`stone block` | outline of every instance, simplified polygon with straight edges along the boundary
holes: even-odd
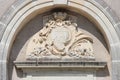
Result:
[[[28,1],[28,0],[18,0],[12,5],[16,8],[25,2]],[[29,0],[30,1],[32,0]]]
[[[109,4],[111,8],[115,11],[118,17],[120,18],[120,9],[119,11],[120,7],[120,0],[109,0],[110,4]]]
[[[68,0],[53,0],[54,2],[54,4],[67,4],[68,2]]]
[[[120,66],[120,62],[112,62],[112,80],[120,80],[120,73],[119,75],[120,72],[120,68],[119,70]]]
[[[7,25],[11,19],[11,17],[14,11],[14,8],[12,7],[10,7],[4,14],[1,18],[0,20],[2,23]]]
[[[0,0],[0,16],[1,18],[8,9],[14,2],[16,0]]]
[[[0,63],[0,67],[1,69],[0,73],[2,73],[0,76],[0,80],[8,80],[6,79],[7,77],[7,76],[6,72],[7,74],[6,67],[6,62],[5,61],[1,61]]]
[[[95,1],[99,4],[104,8],[108,7],[108,5],[102,0],[93,0]]]
[[[112,19],[112,21],[110,21],[114,24],[118,23],[120,20],[116,13],[109,7],[105,10],[109,13],[109,14]]]
[[[119,24],[115,26],[115,29],[118,35],[118,36],[120,40],[120,24]]]
[[[5,28],[5,26],[1,24],[0,25],[0,41],[1,41]]]
[[[111,51],[112,60],[120,60],[120,52],[119,54],[120,50],[120,43],[114,43],[116,44],[112,44],[111,47],[112,50]]]

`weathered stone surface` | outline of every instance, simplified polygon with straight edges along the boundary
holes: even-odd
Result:
[[[111,47],[113,51],[111,52],[112,60],[120,60],[120,53],[119,55],[120,49],[120,43],[114,43],[116,44],[112,44]]]
[[[0,72],[4,74],[0,74],[0,79],[2,80],[6,80],[7,78],[7,74],[5,73],[7,73],[6,69],[7,71],[6,66],[7,68],[7,62],[3,60],[0,60],[0,69],[1,71]]]
[[[0,41],[1,41],[3,34],[5,30],[5,26],[6,25],[0,24]]]
[[[120,24],[116,24],[115,29],[119,37],[120,40]]]
[[[108,5],[103,1],[105,0],[94,0],[104,8],[108,7]],[[90,0],[90,1],[91,1],[92,0]]]
[[[107,63],[108,62],[103,62],[89,61],[85,61],[81,62],[81,60],[72,60],[64,61],[58,60],[54,60],[51,62],[50,60],[46,61],[41,60],[37,62],[36,61],[32,62],[16,62],[18,61],[14,62],[14,63],[16,67],[16,68],[20,69],[29,68],[33,69],[42,68],[63,68],[61,69],[65,68],[69,68],[68,67],[72,69],[76,68],[83,69],[104,69],[106,67]]]
[[[22,7],[31,2],[33,1],[31,0],[18,0],[14,2],[13,6],[17,9],[19,7],[20,9],[20,6]],[[22,5],[23,6],[21,6],[21,5]]]
[[[27,4],[32,1],[31,0],[27,0],[25,1],[25,0],[18,0],[14,2],[14,4],[13,4],[8,8],[8,10],[3,14],[2,17],[0,18],[0,21],[1,21],[2,25],[0,24],[0,28],[1,28],[0,41],[3,35],[4,30],[5,31],[6,28],[6,25],[8,25],[9,22],[11,21],[11,20],[18,10],[19,11],[19,9]],[[23,4],[22,3],[23,3]],[[22,5],[21,4],[22,4]],[[21,5],[21,6],[20,5]],[[4,25],[3,25],[4,24]]]
[[[0,17],[2,17],[8,9],[15,1],[16,0],[0,0]]]
[[[116,54],[116,49],[118,54],[120,53],[118,53],[119,51],[118,52],[119,48],[116,48],[115,52]],[[115,23],[118,22],[118,19],[115,19]],[[112,79],[114,80],[120,80],[117,78]],[[116,12],[119,10],[119,6],[117,10],[116,8]],[[119,29],[118,31],[118,36],[119,34]],[[117,59],[119,58],[118,56]],[[2,4],[1,2],[0,4]],[[105,6],[104,4],[103,6]],[[112,76],[114,77],[114,75]],[[11,0],[9,0],[9,1],[10,1]],[[98,1],[99,1],[100,0],[98,0]],[[114,1],[113,0],[113,2],[114,2]],[[102,3],[101,4],[102,6]],[[7,4],[6,3],[6,5],[7,5]],[[108,9],[108,11],[109,11],[109,10]],[[113,17],[114,17],[114,16],[113,15]],[[112,20],[111,21],[112,23]],[[114,21],[113,20],[113,22],[114,22]],[[117,31],[117,28],[116,29]],[[19,45],[18,44],[18,46],[19,46]],[[114,53],[114,52],[113,51],[113,53]],[[115,58],[116,58],[116,57],[115,56]],[[114,72],[113,71],[113,73],[114,73]],[[119,74],[119,73],[118,72],[118,74]],[[118,75],[118,77],[119,77],[119,76]]]
[[[12,49],[11,54],[10,60],[11,62],[15,60],[21,50],[26,42],[28,42],[26,41],[30,39],[30,37],[31,37],[41,29],[42,29],[42,21],[43,17],[41,16],[46,15],[46,14],[41,15],[43,14],[37,16],[26,25],[24,27],[17,36],[17,39],[16,37],[15,41],[13,45],[13,49],[12,47],[11,51]],[[84,17],[75,13],[71,12],[68,13],[75,16],[77,16],[78,20],[78,26],[86,35],[90,35],[94,40],[95,44],[94,45],[95,53],[100,53],[100,55],[98,54],[96,54],[97,58],[99,58],[101,61],[103,57],[105,59],[109,58],[105,55],[108,55],[107,51],[105,49],[102,44],[102,41],[105,45],[104,39],[103,41],[103,37],[95,27],[95,25],[93,24],[88,20]],[[12,72],[11,68],[9,66],[9,70],[11,70],[11,72],[8,73],[11,73]],[[23,50],[22,52],[23,54],[25,50]],[[24,55],[21,56],[24,57]],[[47,14],[49,14],[48,12]],[[101,55],[103,56],[100,56]]]
[[[119,62],[115,61],[117,62],[112,62],[112,80],[119,80],[120,78],[120,62],[118,61]]]
[[[12,7],[10,7],[1,18],[0,21],[5,24],[7,25],[11,19],[12,15],[13,13],[14,15],[14,8]]]
[[[108,16],[110,19],[109,20],[111,20],[112,23],[115,24],[118,23],[120,21],[119,17],[120,18],[120,15],[118,13],[120,13],[120,12],[118,12],[119,11],[118,4],[119,4],[119,1],[117,0],[116,1],[110,1],[110,0],[93,0],[93,1],[95,1],[103,7],[103,9],[100,9],[104,11],[104,8],[107,11],[110,16],[107,15],[106,16]],[[90,0],[92,2],[92,0]],[[117,4],[116,6],[115,4]],[[93,2],[93,3],[95,3]],[[107,4],[107,3],[109,3]],[[115,7],[117,7],[115,8]],[[113,3],[113,4],[112,3]],[[114,5],[114,6],[113,6]],[[118,11],[117,10],[118,10]],[[118,15],[119,15],[119,16]]]
[[[38,79],[36,80],[49,80],[47,79],[52,80],[95,80],[95,76],[93,75],[95,75],[95,71],[93,70],[94,71],[85,70],[87,71],[80,70],[76,70],[62,69],[60,70],[48,69],[50,71],[48,71],[44,69],[40,70],[36,70],[24,69],[25,72],[23,73],[28,73],[27,77],[24,79],[30,80],[30,79],[34,80]],[[34,71],[34,74],[37,74],[39,76],[35,76],[33,74],[32,72]],[[41,74],[44,72],[46,74]],[[37,77],[40,76],[42,77]],[[32,75],[34,76],[32,76],[30,75]]]
[[[67,4],[68,0],[53,0],[54,4]]]
[[[109,8],[110,6],[112,10],[113,8],[113,10],[117,15],[120,19],[120,9],[119,11],[120,7],[119,9],[120,5],[120,0],[104,0],[109,6]]]
[[[119,22],[120,20],[119,18],[113,10],[109,7],[105,10],[109,13],[110,16],[113,20],[110,19],[113,24],[115,24]]]

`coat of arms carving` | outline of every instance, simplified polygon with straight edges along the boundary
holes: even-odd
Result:
[[[79,28],[77,28],[77,24],[71,21],[72,20],[67,20],[67,18],[68,14],[64,12],[56,12],[54,13],[53,14],[53,18],[46,22],[44,27],[37,33],[31,38],[27,46],[26,55],[26,59],[30,60],[37,59],[92,59],[96,58],[94,56],[93,46],[92,48],[93,41],[91,37],[86,35],[82,32],[81,32]]]

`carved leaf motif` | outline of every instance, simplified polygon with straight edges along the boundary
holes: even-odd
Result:
[[[92,45],[93,41],[89,36],[83,35],[85,34],[78,30],[76,30],[77,26],[77,24],[72,22],[69,20],[65,20],[67,16],[67,14],[66,13],[58,12],[59,13],[54,13],[54,18],[53,20],[49,20],[45,25],[45,27],[39,31],[36,35],[32,37],[28,45],[27,54],[26,52],[27,59],[44,58],[42,57],[49,58],[61,58],[61,59],[65,57],[68,58],[94,58],[93,48]]]

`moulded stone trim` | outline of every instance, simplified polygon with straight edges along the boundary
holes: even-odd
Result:
[[[89,69],[87,68],[92,69],[92,68],[95,69],[105,68],[105,67],[107,64],[107,62],[99,62],[93,61],[89,62],[91,61],[87,62],[76,61],[72,61],[68,60],[70,61],[61,61],[55,62],[57,61],[51,62],[47,62],[45,61],[36,63],[36,61],[34,62],[23,62],[15,61],[14,63],[16,67],[21,69],[28,68],[35,68],[33,69],[38,68],[69,68],[67,67],[72,68],[78,68]]]
[[[111,18],[111,22],[114,22],[115,25],[116,23],[120,22],[119,16],[118,18],[116,14],[109,6],[106,10],[109,14],[109,15]]]
[[[120,24],[117,24],[115,27],[117,34],[118,32],[118,34],[120,40]]]
[[[105,37],[108,37],[109,40],[107,41],[114,41],[112,42],[107,43],[110,44],[114,44],[119,43],[119,40],[116,32],[114,28],[114,25],[112,23],[109,23],[110,21],[104,17],[103,16],[103,15],[98,14],[101,12],[97,13],[98,16],[104,20],[106,20],[102,22],[105,22],[102,24],[107,23],[108,25],[100,25],[103,26],[103,30],[107,30],[105,32],[107,33],[104,33],[108,36]],[[119,55],[119,51],[118,51],[120,47],[119,46],[119,45],[114,46],[114,47],[110,45],[110,47],[109,47],[112,58],[112,60],[117,59],[119,58],[118,53]],[[95,9],[95,14],[97,12],[99,12],[94,8],[90,8],[93,9],[94,9],[93,12],[94,12]],[[96,18],[97,20],[97,17],[93,17]],[[89,14],[91,13],[89,12],[88,12]],[[78,8],[80,7],[79,5]],[[99,22],[98,25],[100,22],[99,20]],[[89,11],[88,9],[87,11]],[[94,14],[93,16],[95,16]],[[104,16],[106,16],[105,14]],[[110,25],[108,24],[112,24]],[[106,26],[106,28],[104,27]],[[82,3],[81,4],[82,6]],[[88,7],[89,9],[89,6]],[[85,9],[84,8],[84,10],[85,10]],[[109,33],[109,31],[110,31],[110,32]],[[114,34],[114,32],[115,32],[115,33]],[[107,34],[108,32],[108,35]],[[111,36],[110,37],[110,35],[111,35]],[[114,38],[113,39],[113,37],[114,37]],[[115,56],[116,56],[116,57],[115,58]]]
[[[2,54],[1,55],[0,60],[5,60],[6,62],[3,62],[5,63],[0,65],[2,75],[1,73],[0,78],[0,79],[5,80],[7,80],[8,77],[7,76],[7,61],[9,54],[3,54],[5,53],[9,53],[3,50],[7,50],[7,48],[12,46],[12,43],[11,45],[7,44],[10,42],[13,42],[15,38],[16,34],[17,33],[14,33],[16,29],[12,27],[16,24],[16,20],[17,22],[20,17],[22,19],[26,17],[23,15],[20,16],[20,15],[15,16],[18,18],[14,18],[10,21],[13,22],[11,24],[11,28],[9,24],[7,26],[9,27],[6,28],[6,32],[4,34],[5,36],[4,35],[2,39],[4,39],[1,43],[0,45],[3,47],[0,47],[1,53],[4,53]],[[39,0],[39,4],[41,7],[45,7],[47,4],[47,6],[52,5],[54,4],[48,4],[49,2],[47,2],[43,1],[45,2],[43,5],[41,5],[42,3],[41,4]],[[12,32],[13,35],[8,36],[9,34],[10,33]],[[18,27],[16,32],[17,32],[21,29],[19,28],[18,30]],[[32,8],[30,8],[25,9],[28,10]],[[39,9],[40,9],[40,7],[36,8]],[[20,21],[22,20],[19,21],[21,22],[24,20]],[[12,28],[13,31],[11,31]],[[8,52],[10,50],[9,48]],[[31,6],[33,6],[32,4]],[[21,14],[20,12],[19,14]],[[6,36],[6,38],[4,37]],[[6,60],[5,58],[6,56]],[[48,3],[46,4],[45,3],[46,3]],[[24,15],[24,12],[23,13]],[[21,17],[22,16],[24,17]],[[11,40],[12,38],[12,41]]]
[[[23,6],[30,2],[30,0],[17,0],[14,4],[13,3],[9,9],[8,7],[8,9],[0,19],[0,21],[7,25],[13,16],[13,14],[17,13],[13,11],[19,11],[20,8],[25,7]],[[13,7],[14,5],[14,9]],[[18,7],[19,7],[19,8],[18,9]],[[15,10],[16,9],[18,10]],[[6,22],[6,20],[7,20],[7,21]]]
[[[12,5],[5,13],[0,19],[0,21],[4,23],[5,25],[9,25],[8,24],[16,13],[23,7],[25,6],[31,2],[33,1],[31,0],[18,0],[13,4]],[[44,3],[45,1],[49,1],[48,2],[53,0],[43,0],[39,2]],[[3,35],[0,35],[1,37],[0,38],[0,42]],[[1,31],[1,34],[4,33],[5,28],[2,33]],[[6,28],[6,26],[3,27]]]
[[[118,18],[117,15],[110,7],[111,6],[109,6],[102,0],[87,0],[90,2],[95,5],[97,6],[95,7],[97,7],[106,15],[113,25],[114,25],[120,22],[119,16]]]
[[[32,0],[18,0],[14,2],[13,5],[16,9],[17,8],[20,6],[23,7],[24,7],[25,3],[26,4],[30,2],[32,2]],[[21,5],[22,5],[23,6],[21,6]],[[23,4],[24,4],[24,5],[23,5]]]
[[[119,30],[119,23],[120,23],[120,20],[119,17],[116,15],[116,13],[108,6],[105,7],[102,5],[107,4],[103,0],[88,0],[91,2],[95,5],[96,4],[96,6],[104,13],[104,15],[106,15],[107,17],[110,21],[112,24],[117,34],[116,36],[119,37],[119,40],[120,40],[120,34],[119,34],[120,33],[120,30]],[[115,60],[119,60],[119,56],[120,56],[119,54],[120,45],[116,45],[116,46],[111,46],[111,48],[110,49],[113,49],[110,51],[110,53],[113,53],[111,55],[112,56],[112,60],[116,59]],[[114,41],[114,43],[113,44],[117,44],[118,42]],[[111,29],[111,34],[113,34]],[[109,26],[108,26],[108,29],[109,29]],[[113,39],[116,39],[116,38],[113,38]],[[114,70],[113,70],[113,73],[114,73]],[[95,2],[95,1],[97,1]],[[100,5],[99,4],[100,4]],[[114,36],[114,35],[113,35]],[[114,79],[114,78],[113,79]]]
[[[4,35],[2,39],[5,39],[1,42],[4,43],[0,45],[2,46],[1,49],[2,50],[4,51],[0,53],[8,53],[10,50],[11,49],[7,50],[7,48],[12,46],[12,43],[14,40],[17,33],[20,29],[20,26],[18,29],[17,27],[15,28],[12,27],[15,26],[16,23],[16,27],[17,26],[19,26],[21,22],[23,24],[22,22],[24,22],[24,19],[29,19],[25,17],[24,12],[25,11],[26,12],[24,9],[23,12],[23,16],[20,11],[18,14],[18,16],[17,14],[15,18],[14,16],[14,18],[8,26],[12,26],[11,27],[7,27],[7,31],[5,35],[4,33],[5,36]],[[1,75],[5,76],[1,78],[4,80],[8,80],[6,79],[7,77],[6,78],[7,75],[7,68],[6,70],[7,64],[5,63],[4,65],[0,65],[2,69],[1,68],[1,73],[4,73]],[[0,57],[0,60],[7,60],[9,55],[10,54],[4,54],[3,54],[1,59]],[[48,3],[46,4],[40,5],[41,6],[34,9],[39,9],[46,6],[47,5],[47,6],[52,5],[54,4],[49,3],[51,4]],[[30,13],[34,11],[31,10],[30,12],[26,13],[26,16],[30,14]],[[30,7],[29,9],[30,5],[27,9],[26,7],[26,10],[31,9]],[[17,21],[18,21],[19,20],[18,24],[17,25],[16,22]],[[11,35],[8,34],[12,33],[11,34]],[[6,36],[8,36],[8,37],[4,37]],[[21,17],[20,15],[21,13]],[[20,18],[20,20],[18,19]],[[9,44],[10,42],[10,46]],[[11,40],[12,38],[12,41]],[[4,44],[5,43],[7,44]],[[4,47],[5,46],[7,47]]]
[[[112,50],[113,49],[111,53],[115,53],[110,55],[112,56],[112,60],[118,60],[119,62],[120,58],[120,53],[119,55],[120,49],[120,42],[112,44],[111,45]]]
[[[120,56],[119,54],[120,50],[119,52],[120,46],[120,44],[118,44],[120,39],[119,32],[120,33],[119,25],[120,21],[119,23],[120,20],[119,17],[117,17],[116,13],[108,6],[104,7],[99,5],[100,3],[98,2],[102,1],[103,5],[104,3],[103,2],[105,1],[101,0],[100,1],[98,0],[88,0],[92,3],[95,4],[97,1],[98,6],[97,7],[103,12],[106,17],[107,15],[108,20],[109,19],[113,26],[117,34],[116,36],[119,37],[119,40],[116,42],[115,40],[113,44],[111,44],[111,49],[112,49],[110,53],[112,53],[114,54],[111,54],[112,58],[112,60],[119,60],[119,56]],[[113,34],[114,37],[114,35],[112,31],[111,29],[111,34]],[[108,28],[106,29],[110,29],[108,25]],[[112,38],[115,39],[117,38]],[[96,2],[95,3],[95,1],[96,1]],[[104,10],[104,8],[105,8],[105,9]],[[117,44],[117,45],[116,46],[116,44]]]
[[[108,7],[108,6],[105,1],[101,0],[93,0],[96,1],[98,3],[104,8]],[[88,1],[93,1],[91,0],[90,0]]]
[[[105,14],[104,16],[104,12],[103,14],[99,9],[95,7],[91,4],[87,2],[84,2],[84,0],[80,2],[79,1],[79,5],[76,4],[76,1],[72,1],[67,4],[70,6],[74,5],[75,7],[79,9],[80,7],[81,10],[85,10],[83,11],[89,14],[93,17],[94,17],[95,21],[96,24],[97,23],[98,24],[102,27],[98,27],[102,32],[103,33],[105,37],[109,37],[106,39],[110,39],[105,41],[107,42],[108,41],[110,42],[107,44],[111,44],[115,42],[119,42],[119,39],[117,39],[116,31],[115,30],[113,26],[113,25],[106,16]],[[97,22],[96,21],[98,21],[98,23]],[[100,25],[99,23],[101,23]]]
[[[11,6],[1,18],[0,21],[3,25],[0,26],[1,27],[0,36],[0,41],[2,37],[6,27],[8,27],[5,25],[7,25],[11,18],[13,11],[14,13],[14,8],[12,7]]]
[[[4,23],[4,24],[8,24],[9,20],[10,22],[10,17],[8,16],[11,16],[14,10],[13,6],[12,8],[11,6],[2,17],[0,21]]]
[[[119,33],[120,33],[120,30],[119,30],[119,23],[120,23],[120,20],[116,13],[108,5],[105,9],[101,9],[109,19],[113,25],[113,27],[114,27],[117,33],[117,36],[119,37],[119,40],[120,40],[120,34]],[[99,1],[99,0],[95,0],[95,1]],[[117,50],[116,52],[118,52]],[[101,0],[100,1],[101,1]],[[103,0],[102,0],[103,1]],[[99,3],[98,4],[99,4]],[[102,6],[103,7],[103,6]]]
[[[0,44],[1,47],[0,48],[1,55],[0,60],[2,60],[6,61],[2,66],[0,63],[0,69],[1,69],[0,73],[1,73],[0,79],[3,80],[7,80],[7,60],[9,56],[9,52],[16,35],[17,35],[17,34],[22,27],[22,25],[24,25],[27,21],[27,19],[32,19],[30,18],[35,17],[33,16],[29,17],[30,14],[36,10],[42,9],[43,10],[42,8],[53,6],[53,0],[38,0],[31,2],[31,0],[28,0],[29,1],[25,3],[21,1],[19,0],[17,0],[21,2],[20,3],[20,6],[16,7],[16,9],[15,10],[12,6],[13,11],[10,11],[9,16],[9,18],[7,18],[7,17],[2,20],[7,19],[8,19],[8,24],[6,21],[5,25],[6,25],[5,33],[3,30],[4,33]],[[87,0],[69,0],[68,5],[69,6],[73,7],[79,10],[87,11],[86,15],[90,18],[94,17],[93,22],[94,20],[97,25],[99,21],[99,23],[98,27],[102,30],[104,35],[107,39],[105,40],[107,40],[111,54],[116,55],[115,53],[116,53],[119,48],[119,46],[112,46],[115,48],[112,48],[110,44],[117,43],[119,42],[119,39],[115,30],[114,27],[113,23],[110,21],[117,22],[111,19],[113,18],[107,17],[107,15],[111,15],[106,11],[104,9],[104,13],[100,8],[98,8],[100,6],[95,3],[94,2],[94,6],[91,4],[89,4]],[[87,4],[81,4],[83,5],[79,4],[82,3],[82,2]],[[38,14],[35,11],[34,15]],[[14,7],[18,5],[13,4]],[[100,10],[100,13],[98,14],[95,12],[99,12]],[[105,20],[102,20],[102,18],[105,18]],[[1,25],[3,26],[0,26],[4,28],[5,26]],[[96,10],[98,11],[94,11],[94,9]],[[89,13],[89,15],[87,15],[87,13]],[[102,27],[100,28],[100,26],[104,26]],[[115,72],[113,69],[113,73]],[[118,79],[114,79],[112,80],[116,80]],[[25,4],[23,5],[21,5],[21,4]],[[93,8],[94,7],[95,7],[97,8]],[[113,17],[115,16],[110,16]],[[17,3],[19,4],[19,2]],[[91,7],[92,5],[93,7]],[[27,0],[24,0],[25,1]],[[92,4],[92,1],[91,2]],[[11,14],[13,15],[10,15]],[[113,75],[114,77],[114,74]]]
[[[6,26],[4,24],[0,24],[0,39],[1,39],[5,29],[4,27]]]
[[[8,32],[6,32],[5,36],[4,35],[2,39],[4,39],[2,42],[5,41],[5,43],[7,43],[7,44],[3,44],[3,45],[6,45],[6,47],[3,47],[4,48],[3,53],[8,53],[10,51],[10,49],[8,50],[6,50],[12,46],[12,44],[18,32],[19,32],[19,31],[22,27],[26,23],[27,19],[30,20],[32,17],[27,16],[31,14],[33,10],[31,10],[27,12],[24,10],[26,12],[26,14],[24,14],[24,11],[23,14],[21,14],[22,12],[19,12],[19,14],[16,15],[16,17],[14,18],[13,21],[11,21],[11,23],[8,26],[13,26],[13,27],[7,27],[8,30],[7,30]],[[35,8],[35,10],[43,7],[43,6],[45,6],[44,4],[43,5],[40,5],[40,7],[37,8]],[[3,59],[5,59],[5,57],[7,56],[7,54],[4,54]],[[53,5],[51,3],[49,4],[48,2],[47,6]],[[26,10],[30,8],[26,8]],[[18,17],[18,15],[22,15]],[[33,16],[34,17],[35,15],[33,16],[32,14],[31,16]],[[17,21],[17,22],[14,22],[14,21]],[[8,36],[8,37],[5,37],[5,36]],[[19,26],[18,28],[17,26]],[[9,44],[9,45],[8,45]]]
[[[27,19],[26,16],[28,16],[33,10],[30,10],[30,12],[25,12],[32,8],[30,8],[31,6],[38,5],[39,4],[40,5],[40,7],[35,7],[34,9],[36,10],[36,9],[38,10],[39,8],[45,7],[47,5],[48,7],[49,5],[54,5],[50,3],[51,4],[47,3],[47,4],[44,4],[42,5],[41,3],[38,3],[36,4],[36,3],[31,3],[30,5],[26,6],[26,8],[23,9],[22,11],[20,11],[16,14],[16,16],[11,20],[11,23],[8,24],[8,26],[11,26],[11,27],[8,27],[6,28],[6,32],[4,33],[4,36],[3,36],[2,41],[3,43],[6,43],[7,40],[8,42],[12,40],[8,40],[13,38],[12,36],[17,34],[17,32],[21,29],[20,27],[17,29],[17,27],[14,27],[16,24],[17,20],[18,22],[24,22],[25,23],[27,20],[26,20]],[[32,16],[34,17],[35,15],[34,16],[32,14],[31,17],[30,16],[28,20],[30,20],[30,18],[32,18]],[[13,34],[11,34],[11,36],[10,36],[10,33],[13,33]],[[3,44],[3,47],[5,44]],[[6,50],[5,51],[3,50],[4,52],[3,52],[4,53]],[[17,25],[18,26],[21,24]],[[24,15],[26,13],[26,15]],[[25,19],[25,21],[23,21]],[[14,33],[16,31],[16,33]],[[6,44],[7,46],[8,44]],[[32,5],[30,6],[30,5]],[[23,19],[21,20],[21,19]],[[13,39],[13,40],[15,40]],[[41,5],[40,5],[41,4]],[[18,20],[19,20],[19,21]],[[22,26],[22,25],[21,26]],[[13,31],[12,31],[13,30]],[[16,30],[17,30],[17,31]]]
[[[22,28],[18,27],[16,26],[19,26],[21,22],[22,24],[21,23],[21,27],[23,23],[26,23],[26,19],[30,20],[31,17],[26,18],[29,14],[33,12],[34,11],[29,9],[32,9],[29,7],[36,5],[40,4],[39,5],[41,6],[39,7],[34,7],[34,10],[37,10],[41,8],[46,6],[47,4],[47,6],[52,5],[54,4],[49,3],[51,4],[47,3],[42,5],[41,3],[36,4],[34,3],[29,4],[31,5],[26,6],[26,8],[25,8],[21,11],[19,11],[16,15],[11,21],[11,22],[7,25],[12,27],[7,27],[3,37],[2,39],[2,43],[6,43],[8,44],[2,44],[2,46],[4,46],[5,45],[6,47],[1,47],[4,49],[2,53],[6,53],[7,47],[8,47],[12,45],[9,45],[8,46],[9,42],[11,44],[12,41],[14,41],[14,38],[19,30]],[[3,58],[6,58],[4,57],[8,55],[4,54]],[[30,11],[31,12],[26,12],[26,11]],[[33,14],[32,16],[34,17]]]
[[[13,17],[21,8],[28,4],[31,0],[18,0],[13,4],[11,6],[4,14],[0,19],[1,22],[6,25],[5,27],[4,25],[0,27],[3,27],[3,29],[0,33],[1,34],[0,37],[0,42],[1,40],[3,35],[2,35],[4,32],[7,26]]]
[[[64,5],[68,3],[68,0],[53,0],[53,3],[56,4],[63,4]]]
[[[119,70],[118,70],[120,66],[120,63],[112,62],[112,66],[113,64],[112,69],[113,70],[115,71],[111,74],[115,75],[112,77],[112,80],[120,80],[118,79],[120,75],[119,74]]]
[[[16,10],[15,10],[17,12],[20,8],[24,7],[26,4],[28,4],[29,2],[34,1],[34,0],[18,0],[12,6],[16,7]],[[87,0],[95,5],[97,5],[96,3],[101,4],[96,7],[99,7],[100,8],[100,5],[104,8],[106,8],[106,7],[111,8],[107,6],[107,4],[102,0],[99,1],[99,0]],[[116,16],[116,14],[113,14],[114,12],[113,11],[110,11],[112,15],[114,15],[114,17]],[[45,1],[52,1],[52,0],[45,0]],[[14,11],[12,12],[14,14],[16,13]],[[12,18],[12,15],[8,17]],[[111,22],[114,22],[114,20],[111,21]],[[119,21],[118,18],[114,18],[117,19]],[[36,2],[37,0],[35,0]],[[23,5],[21,5],[22,3]],[[101,10],[103,10],[102,8]],[[77,1],[80,1],[80,0]],[[10,21],[10,20],[7,20]],[[96,1],[96,3],[95,2]],[[69,0],[70,1],[70,0]],[[83,1],[84,1],[84,0]],[[21,6],[20,6],[21,5]],[[6,12],[7,13],[7,12]],[[113,18],[113,17],[112,17]],[[111,19],[110,19],[111,20]]]

